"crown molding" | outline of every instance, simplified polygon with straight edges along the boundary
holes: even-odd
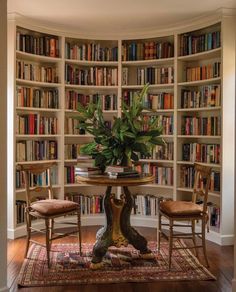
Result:
[[[172,35],[176,33],[180,33],[190,31],[204,27],[209,26],[221,21],[225,17],[229,17],[236,16],[236,9],[226,8],[220,8],[215,11],[211,13],[207,13],[198,17],[176,23],[172,23],[168,26],[163,28],[151,27],[147,30],[146,28],[135,31],[123,30],[121,34],[116,32],[112,33],[103,33],[95,34],[87,32],[80,33],[77,28],[71,27],[67,27],[50,22],[41,21],[37,19],[26,17],[21,14],[17,13],[8,13],[8,21],[16,21],[17,25],[28,28],[31,27],[32,29],[51,34],[54,33],[58,35],[75,38],[91,39],[110,40],[130,39],[139,38],[139,39],[144,38],[160,37],[165,36]]]

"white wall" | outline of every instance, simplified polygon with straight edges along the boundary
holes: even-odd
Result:
[[[0,277],[0,291],[8,291],[7,286],[7,121],[7,57],[7,0],[0,0],[0,38],[1,42],[0,49],[0,136],[1,140],[0,145],[0,202],[1,209],[0,216]]]

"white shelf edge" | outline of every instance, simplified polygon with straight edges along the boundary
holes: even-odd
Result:
[[[122,61],[122,66],[150,66],[162,64],[173,64],[174,62],[174,57],[170,57],[172,58],[162,58],[158,59],[144,60],[127,61]]]
[[[214,111],[221,110],[221,106],[217,106],[215,107],[211,107],[195,108],[180,108],[176,110],[179,112],[188,112],[203,111]]]
[[[205,166],[207,166],[215,168],[221,168],[221,165],[219,164],[207,163],[201,162],[197,162],[195,163],[201,164]],[[185,164],[186,165],[192,165],[196,162],[188,161],[179,160],[178,162],[177,160],[177,164],[181,165]]]
[[[151,84],[149,85],[149,89],[167,88],[171,88],[174,87],[174,83],[167,83],[163,84]],[[142,89],[144,85],[122,85],[122,87],[121,85],[122,89]]]
[[[118,90],[118,86],[114,85],[115,86],[106,86],[90,85],[85,85],[69,84],[65,84],[65,89],[89,89],[93,90],[91,89],[100,90],[98,89],[103,90],[114,90],[114,89]]]
[[[62,111],[62,109],[46,108],[29,107],[16,107],[16,110],[19,111],[34,111],[49,112],[58,112]]]
[[[33,161],[16,161],[16,165],[20,165],[33,164],[37,164],[48,163],[52,162],[59,163],[62,161],[60,160],[37,160],[37,161],[35,160]]]
[[[32,86],[49,87],[53,87],[51,88],[58,87],[59,87],[63,84],[59,83],[52,83],[46,82],[34,81],[22,79],[17,78],[16,81],[17,84],[24,85]]]
[[[216,136],[200,135],[177,135],[178,138],[187,138],[187,139],[191,138],[195,138],[210,139],[221,139],[221,136]]]
[[[215,77],[217,78],[212,78],[201,80],[192,81],[186,82],[180,82],[176,85],[181,86],[193,86],[202,85],[215,83],[219,83],[221,81],[221,77]]]
[[[138,163],[139,162],[142,162],[147,163],[145,162],[150,163],[152,162],[157,163],[168,163],[172,164],[175,162],[172,160],[165,160],[151,159],[139,159]]]
[[[118,61],[91,61],[83,60],[69,59],[65,59],[65,63],[67,64],[71,64],[83,66],[105,66],[118,67]]]
[[[21,51],[17,50],[16,51],[16,57],[23,58],[29,60],[39,61],[44,62],[57,63],[63,60],[59,57],[53,57],[41,55],[34,54]]]
[[[63,136],[59,134],[52,135],[54,134],[40,134],[42,135],[38,134],[17,134],[14,136],[18,139],[19,138],[55,138]]]
[[[183,191],[192,193],[193,191],[193,189],[191,188],[177,187],[177,191]],[[208,195],[213,197],[220,198],[221,196],[221,194],[217,192],[213,192],[209,191],[208,194]]]
[[[185,61],[196,60],[208,58],[215,57],[220,57],[221,49],[221,47],[214,49],[205,51],[203,52],[193,54],[182,56],[178,56],[177,59],[181,61]]]

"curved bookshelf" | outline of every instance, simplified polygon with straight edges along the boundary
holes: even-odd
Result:
[[[137,70],[144,68],[164,68],[173,67],[174,79],[172,83],[150,84],[149,91],[152,95],[169,92],[173,94],[174,99],[173,108],[157,109],[153,114],[166,117],[172,117],[173,135],[164,135],[160,136],[168,143],[173,143],[173,160],[140,159],[140,163],[156,164],[163,168],[168,167],[173,168],[173,185],[167,185],[151,184],[140,187],[139,191],[144,195],[152,194],[158,196],[170,197],[175,200],[183,199],[185,193],[190,193],[193,189],[179,187],[180,175],[180,168],[184,165],[191,167],[194,162],[182,161],[182,143],[220,143],[222,163],[218,164],[208,164],[215,170],[221,172],[221,193],[209,192],[210,199],[221,207],[221,220],[223,226],[229,225],[230,219],[227,213],[232,213],[232,207],[227,203],[225,193],[228,186],[233,184],[230,178],[226,177],[226,163],[232,166],[232,162],[227,156],[231,137],[225,130],[231,125],[225,119],[228,111],[232,111],[231,105],[234,101],[230,98],[233,94],[231,89],[226,88],[225,76],[214,77],[207,79],[186,82],[185,70],[189,66],[200,66],[216,60],[222,61],[221,72],[229,71],[230,65],[223,61],[229,53],[228,44],[229,40],[222,33],[219,47],[188,55],[180,56],[181,37],[185,35],[203,35],[207,33],[213,34],[217,30],[232,35],[231,26],[222,22],[222,16],[217,16],[210,20],[206,18],[202,23],[190,24],[186,28],[178,27],[165,31],[149,32],[146,37],[135,34],[127,39],[125,35],[116,39],[103,39],[100,35],[95,39],[88,39],[82,35],[48,29],[35,25],[31,26],[27,21],[24,25],[24,19],[11,21],[9,48],[12,59],[9,63],[9,72],[13,73],[9,81],[9,86],[13,90],[8,93],[14,107],[11,111],[13,144],[21,141],[34,140],[56,140],[58,144],[58,159],[54,160],[57,164],[58,170],[58,184],[54,185],[58,198],[64,198],[64,193],[71,190],[75,192],[82,188],[88,194],[90,190],[96,191],[95,187],[88,187],[87,185],[64,183],[65,171],[63,166],[75,164],[77,160],[72,158],[68,159],[64,152],[67,144],[81,145],[92,139],[92,135],[67,134],[64,127],[67,118],[76,115],[77,111],[66,106],[66,92],[72,90],[82,95],[102,94],[106,95],[113,94],[117,96],[117,110],[104,110],[104,118],[111,122],[114,116],[121,116],[121,100],[125,91],[130,92],[140,91],[143,87],[137,77]],[[108,86],[84,85],[70,84],[65,77],[65,69],[66,65],[82,68],[88,71],[91,67],[107,67],[117,69],[117,85]],[[47,116],[52,115],[58,119],[58,135],[16,134],[16,124],[14,120],[17,114],[26,115],[30,113],[36,113]],[[13,89],[17,86],[42,89],[58,89],[60,102],[58,108],[25,107],[17,106],[17,97]],[[222,116],[221,126],[222,130],[222,136],[198,135],[181,135],[181,120],[184,114],[191,117],[197,114],[201,117]],[[50,56],[50,51],[47,55],[33,54],[16,50],[16,32],[24,34],[33,33],[34,36],[51,36],[58,41],[58,48],[57,57]],[[211,85],[220,85],[221,99],[217,106],[181,108],[181,89],[193,90],[202,86],[209,86]],[[15,63],[16,59],[34,63],[54,65],[58,70],[59,83],[34,81],[17,78]],[[83,45],[87,46],[94,44],[103,48],[116,49],[117,56],[113,57],[113,61],[103,61],[101,56],[88,60],[87,55],[78,58],[74,57],[69,58],[67,43],[71,43],[71,51],[76,44],[78,48],[78,52]],[[14,164],[9,174],[12,178],[13,186],[10,192],[11,200],[9,212],[14,214],[10,228],[12,238],[18,234],[15,218],[15,200],[23,194],[23,188],[15,189],[16,146],[11,150]],[[141,226],[157,226],[157,219],[149,216],[140,216],[134,215],[131,220]],[[170,43],[173,48],[173,55],[157,58],[156,54],[160,43]],[[104,221],[102,215],[82,216],[82,224],[99,224]],[[149,52],[142,51],[144,55],[140,57],[137,49],[136,55],[124,58],[124,48],[129,51],[129,47],[133,49],[142,46]],[[212,232],[214,240],[223,244],[227,241],[222,234],[233,234],[225,227],[223,232]],[[127,85],[123,81],[125,68],[128,68]],[[37,161],[21,163],[41,163]],[[18,228],[23,232],[23,225]]]

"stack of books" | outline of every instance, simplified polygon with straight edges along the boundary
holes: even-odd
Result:
[[[86,176],[88,177],[92,175],[94,175],[101,174],[101,170],[97,167],[95,167],[95,161],[91,156],[87,156],[83,155],[82,156],[78,156],[77,160],[77,164],[75,167],[75,177],[78,175],[82,176]]]
[[[109,176],[111,178],[131,178],[140,177],[140,176],[139,172],[135,170],[131,167],[127,166],[111,165],[112,166],[107,166],[105,171]]]

